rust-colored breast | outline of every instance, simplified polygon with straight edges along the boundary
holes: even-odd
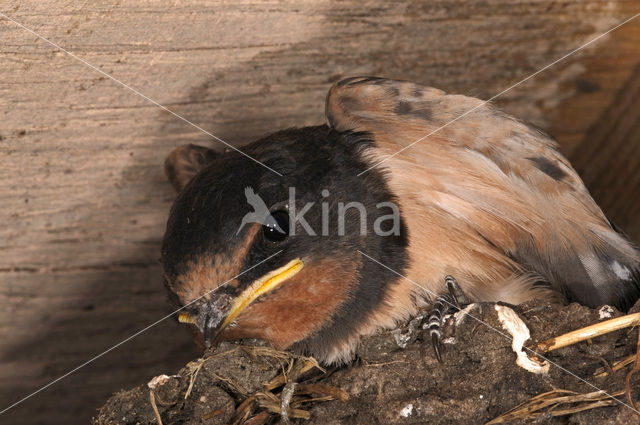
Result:
[[[324,258],[312,260],[305,264],[304,269],[271,293],[266,294],[244,310],[238,318],[235,325],[228,328],[221,336],[226,339],[253,338],[265,339],[279,348],[284,348],[312,334],[330,319],[335,310],[347,299],[351,285],[356,282],[357,264],[345,264],[336,259]]]

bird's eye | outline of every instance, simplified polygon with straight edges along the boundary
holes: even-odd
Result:
[[[263,232],[266,239],[272,242],[280,242],[287,238],[289,234],[289,216],[288,212],[279,210],[272,213],[270,217],[268,217],[267,221],[263,226]]]

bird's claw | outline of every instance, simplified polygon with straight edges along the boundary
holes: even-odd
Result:
[[[436,334],[437,333],[431,333],[431,340],[434,351],[436,358],[441,365],[443,363],[440,352],[440,333]]]
[[[453,276],[447,275],[445,278],[445,284],[449,293],[453,300],[456,308],[460,310],[472,302],[464,292],[457,281]]]
[[[445,276],[445,286],[447,287],[448,293],[436,297],[435,301],[429,314],[426,329],[428,329],[435,355],[439,363],[443,363],[440,351],[441,345],[442,331],[445,315],[452,310],[459,310],[471,302],[463,291],[455,278],[449,275]]]

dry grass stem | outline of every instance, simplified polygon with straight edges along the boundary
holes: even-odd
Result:
[[[221,407],[215,410],[204,415],[203,414],[202,420],[207,420],[223,413],[233,402],[229,401]]]
[[[608,333],[631,326],[635,326],[640,323],[640,313],[636,313],[612,319],[585,327],[544,341],[536,345],[536,351],[544,353],[564,347]]]
[[[155,398],[154,391],[155,390],[151,389],[149,395],[150,393],[150,402],[156,418],[158,425],[163,425],[163,423],[158,409],[156,403]]]
[[[552,391],[540,394],[530,399],[484,425],[490,425],[507,423],[519,420],[534,420],[544,415],[561,416],[605,406],[609,406],[617,402],[602,390],[584,394],[558,389]],[[624,391],[619,391],[610,395],[614,397],[624,394]],[[563,407],[569,404],[577,404],[579,405]]]
[[[632,354],[624,358],[624,359],[613,362],[611,366],[611,371],[614,372],[619,370],[632,363],[636,360],[636,354]],[[607,375],[608,371],[605,367],[600,367],[594,372],[594,376],[599,378]]]

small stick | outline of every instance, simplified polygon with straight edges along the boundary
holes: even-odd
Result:
[[[255,395],[251,395],[244,400],[240,404],[236,409],[236,415],[231,425],[237,425],[244,421],[251,413],[253,406],[256,401]]]
[[[343,402],[346,402],[349,398],[349,394],[345,391],[339,388],[335,387],[325,384],[318,383],[316,384],[299,384],[296,390],[296,394],[303,394],[307,395],[312,394],[318,394],[330,396]]]
[[[616,402],[609,397],[616,397],[624,394],[624,391],[619,391],[609,395],[603,391],[597,391],[585,394],[581,394],[565,390],[553,390],[536,396],[517,406],[507,412],[485,424],[490,425],[507,423],[511,423],[516,420],[533,420],[548,416],[559,416],[610,405]],[[561,405],[573,404],[576,403],[582,403],[573,407]]]
[[[536,345],[536,349],[544,353],[574,344],[594,337],[639,324],[640,324],[640,312],[612,319],[582,328],[544,341]]]
[[[155,414],[158,425],[163,425],[163,423],[158,409],[155,400],[154,390],[150,388],[150,402],[152,407]]]
[[[230,401],[226,403],[221,407],[204,415],[202,418],[203,421],[212,418],[221,414],[225,412],[225,410],[233,404],[233,401]]]
[[[263,425],[267,423],[269,421],[270,417],[270,413],[267,411],[262,411],[251,418],[246,420],[243,425]]]
[[[611,369],[612,372],[619,370],[632,363],[636,360],[636,354],[632,354],[619,361],[613,362]],[[594,376],[599,378],[607,375],[609,371],[605,367],[601,367],[594,372]]]
[[[264,385],[264,389],[268,391],[272,390],[280,386],[285,384],[287,379],[284,374],[280,374],[273,379],[268,383]],[[307,360],[303,366],[299,371],[298,376],[314,368],[317,368],[326,373],[324,369],[320,368],[314,360],[314,362]]]

